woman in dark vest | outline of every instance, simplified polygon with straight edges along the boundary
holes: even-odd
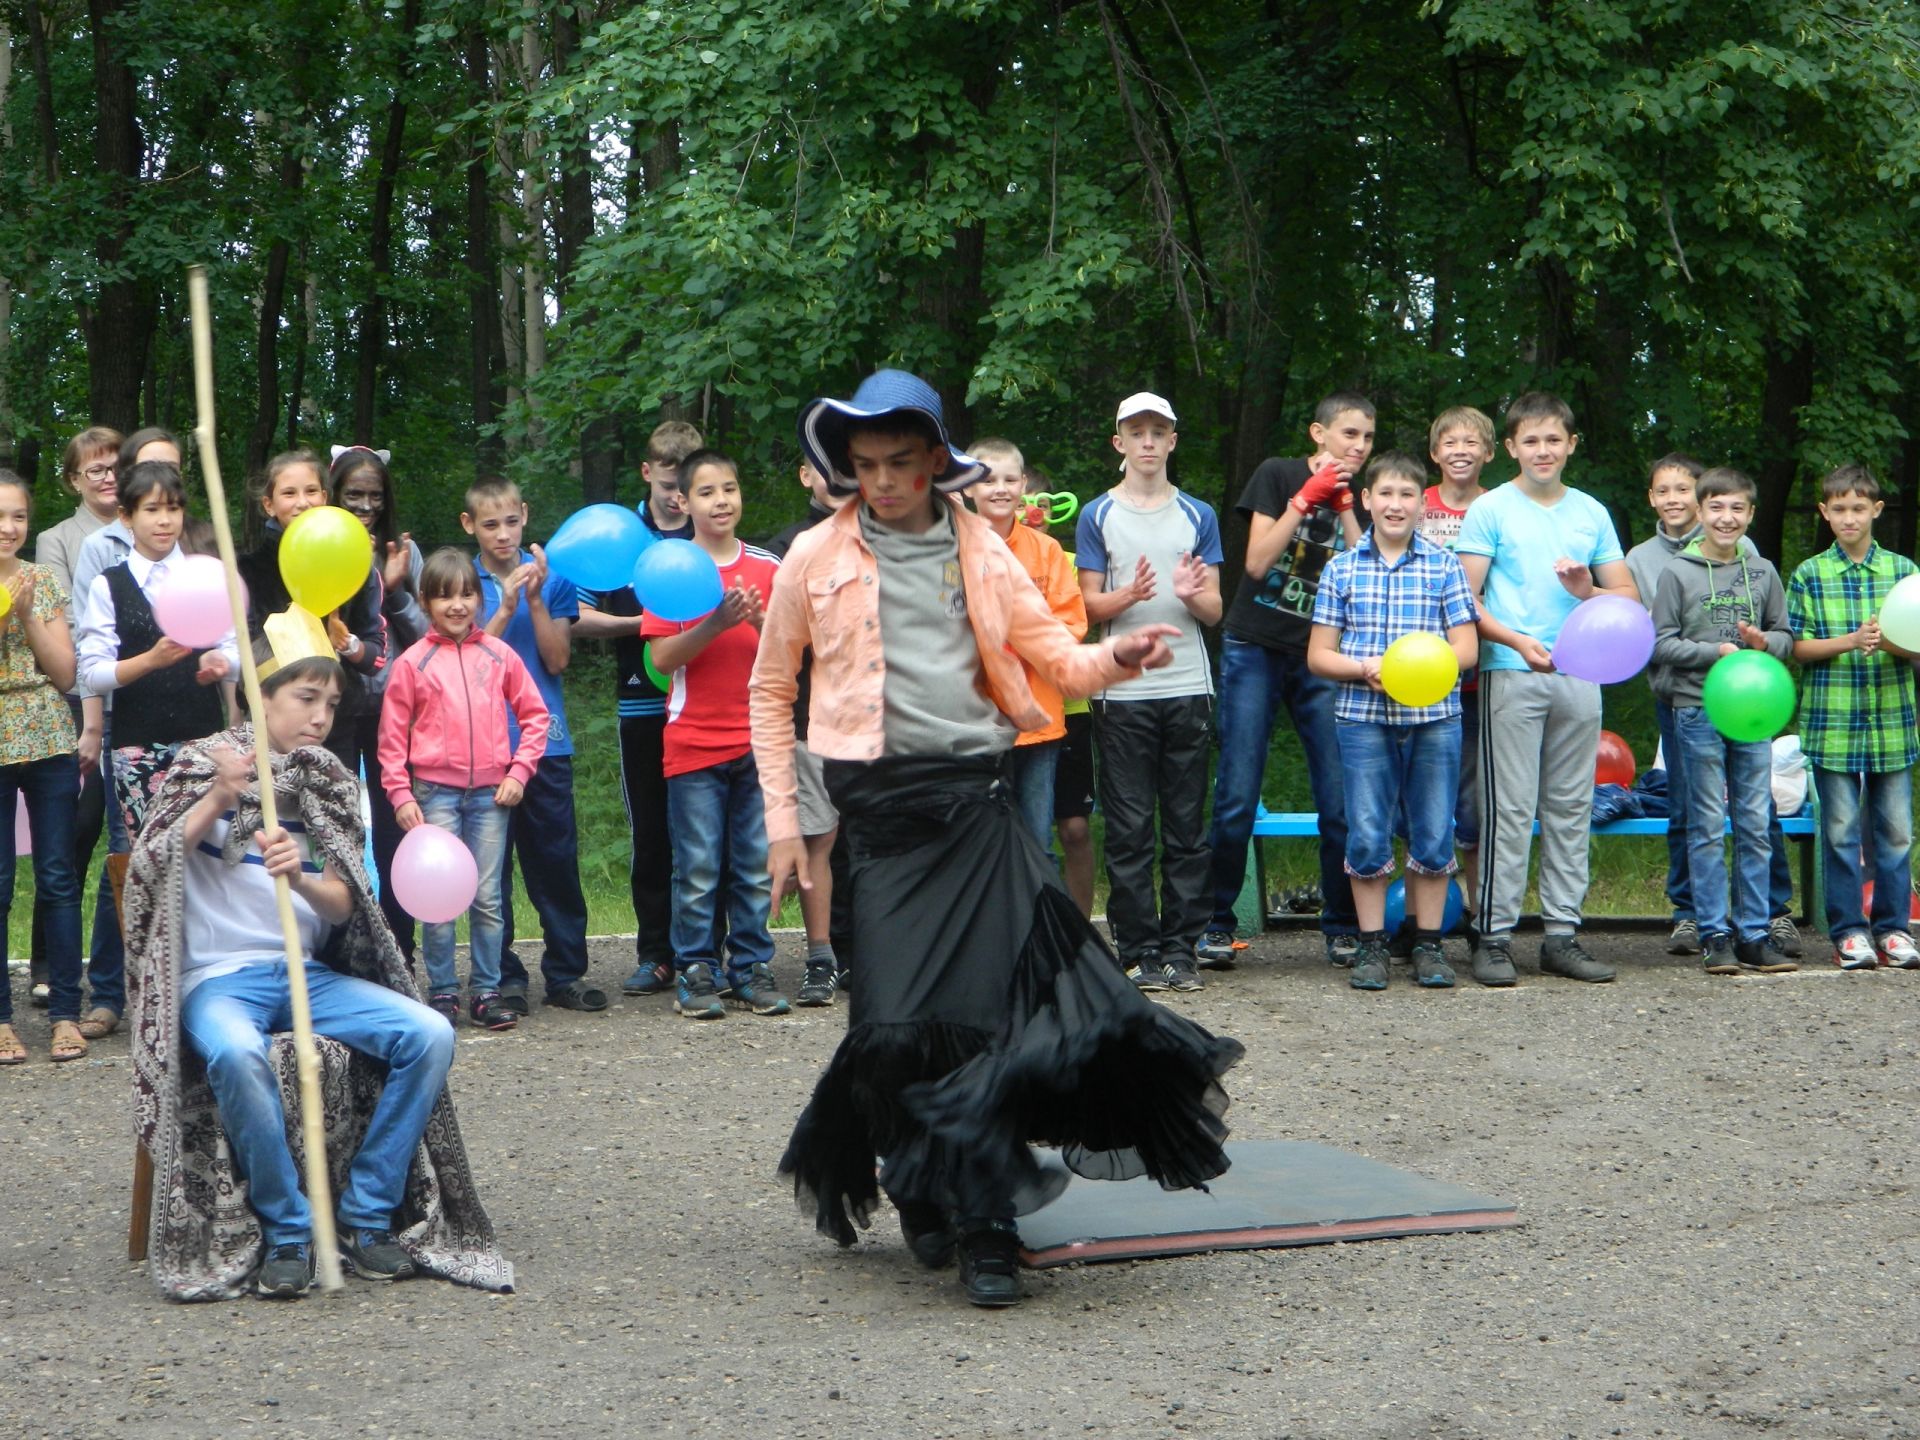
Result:
[[[118,507],[135,544],[128,557],[96,577],[82,603],[79,654],[80,685],[96,694],[115,692],[112,766],[115,794],[131,836],[137,836],[145,810],[180,745],[217,732],[228,726],[238,665],[231,634],[213,650],[191,650],[162,634],[150,604],[151,593],[186,559],[179,543],[186,521],[183,484],[178,466],[149,460],[136,465],[119,480]]]

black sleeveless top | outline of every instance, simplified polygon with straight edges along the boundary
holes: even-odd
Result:
[[[115,747],[143,747],[201,739],[225,728],[220,686],[198,684],[195,677],[203,651],[194,651],[191,656],[114,691],[112,741]],[[104,572],[113,604],[121,661],[148,653],[163,637],[145,595],[132,576],[127,563],[123,561]]]

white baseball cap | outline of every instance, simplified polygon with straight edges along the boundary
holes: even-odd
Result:
[[[1177,424],[1175,413],[1167,400],[1151,392],[1136,392],[1120,402],[1116,416],[1116,426],[1128,419],[1143,414],[1155,414],[1163,417],[1171,424]]]

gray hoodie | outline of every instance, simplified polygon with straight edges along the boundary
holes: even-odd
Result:
[[[1702,533],[1702,526],[1697,522],[1686,534],[1676,539],[1667,535],[1663,527],[1657,524],[1652,536],[1629,550],[1625,557],[1625,563],[1639,593],[1641,602],[1650,612],[1656,597],[1660,579],[1673,557]]]
[[[1744,645],[1737,626],[1744,622],[1766,632],[1766,651],[1784,662],[1791,656],[1792,636],[1787,627],[1784,589],[1776,569],[1766,560],[1743,549],[1732,563],[1708,560],[1695,540],[1679,552],[1664,570],[1652,608],[1656,632],[1653,685],[1657,697],[1675,707],[1699,707],[1705,674],[1720,657],[1721,644]]]

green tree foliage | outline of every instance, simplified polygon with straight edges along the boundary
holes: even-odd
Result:
[[[1498,406],[1530,385],[1562,388],[1582,419],[1581,475],[1639,531],[1645,462],[1672,447],[1743,465],[1762,479],[1762,544],[1803,546],[1798,484],[1840,458],[1861,458],[1896,481],[1907,550],[1920,471],[1920,328],[1913,240],[1920,144],[1920,11],[1914,4],[1447,0],[1416,7],[1307,0],[682,0],[632,4],[484,0],[91,0],[6,5],[9,78],[0,114],[1,448],[48,485],[58,444],[88,420],[192,424],[181,267],[205,259],[216,287],[223,446],[252,463],[286,444],[368,440],[393,449],[413,529],[450,539],[461,486],[480,468],[504,467],[529,489],[539,532],[583,499],[637,494],[630,472],[658,418],[692,418],[750,463],[756,522],[770,530],[801,504],[790,473],[796,406],[883,363],[915,368],[940,386],[960,434],[1009,434],[1054,478],[1087,494],[1109,482],[1111,404],[1143,386],[1168,394],[1182,414],[1181,480],[1223,506],[1263,454],[1301,449],[1312,402],[1332,387],[1361,387],[1380,403],[1382,441],[1424,449],[1426,419],[1448,403]]]

